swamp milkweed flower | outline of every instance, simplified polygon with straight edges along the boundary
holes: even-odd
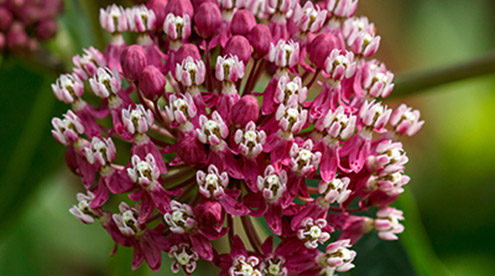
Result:
[[[67,148],[66,158],[69,168],[81,177],[86,193],[77,194],[78,203],[69,211],[85,223],[99,221],[117,244],[134,248],[133,270],[145,260],[154,271],[160,268],[162,252],[173,258],[171,271],[193,273],[199,260],[207,260],[222,269],[222,275],[332,275],[352,269],[356,253],[351,247],[361,236],[375,229],[381,239],[392,240],[405,228],[399,223],[403,218],[402,212],[389,206],[399,195],[410,178],[403,173],[408,159],[399,138],[404,135],[414,135],[422,126],[419,112],[403,105],[394,111],[380,101],[393,91],[393,74],[380,62],[370,57],[379,49],[380,37],[366,17],[354,17],[358,0],[342,0],[300,4],[297,0],[229,1],[154,0],[145,5],[125,8],[113,4],[100,12],[100,24],[112,37],[103,53],[92,47],[75,56],[73,71],[60,77],[52,87],[56,97],[72,107],[66,114],[53,120],[53,137]],[[262,242],[251,220],[261,216],[273,234]],[[247,235],[245,242],[238,235],[233,219],[239,219]],[[230,250],[214,248],[212,241],[225,237]],[[135,32],[136,44],[130,44],[121,36],[126,32]],[[115,206],[115,194],[126,194],[128,199]],[[82,98],[93,92],[92,104]],[[378,212],[358,215],[372,207]],[[274,248],[274,235],[281,240]]]

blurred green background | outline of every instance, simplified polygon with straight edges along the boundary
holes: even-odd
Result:
[[[358,249],[357,267],[347,275],[492,275],[495,261],[495,205],[492,201],[495,195],[495,74],[486,75],[440,86],[386,102],[393,107],[402,102],[419,109],[426,124],[416,136],[404,142],[410,159],[406,172],[413,178],[395,205],[405,211],[406,229],[399,242],[380,241],[372,234],[355,245]],[[0,65],[0,157],[0,275],[154,275],[147,267],[130,272],[132,250],[120,247],[115,257],[108,256],[113,247],[110,237],[98,224],[86,226],[69,214],[68,210],[75,202],[75,195],[80,188],[79,180],[70,174],[64,163],[63,147],[52,140],[50,118],[65,113],[66,106],[56,101],[49,87],[57,76],[31,61],[21,60],[14,57],[4,57]],[[358,15],[366,15],[374,22],[383,41],[376,57],[384,62],[397,76],[412,71],[419,71],[473,59],[495,50],[495,2],[491,0],[360,0]],[[80,0],[66,0],[66,13],[59,21],[60,30],[56,39],[47,45],[59,58],[67,61],[82,48],[96,44],[102,51],[104,38],[98,27],[97,9],[110,1]],[[158,275],[171,275],[166,260]]]

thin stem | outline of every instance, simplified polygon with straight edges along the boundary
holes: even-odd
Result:
[[[255,72],[253,80],[249,83],[249,88],[248,86],[245,90],[245,93],[246,95],[251,93],[255,87],[256,83],[262,72],[265,62],[264,58],[259,64],[258,67]]]
[[[185,189],[184,189],[180,195],[175,199],[180,202],[180,201],[184,201],[184,200],[192,191],[196,186],[197,185],[190,185]]]
[[[448,83],[488,74],[495,72],[495,52],[491,52],[491,53],[469,61],[447,66],[401,74],[396,79],[394,92],[386,99],[401,97],[409,95]]]
[[[232,244],[234,236],[234,226],[233,219],[232,215],[228,214],[227,216],[228,232],[229,244]]]
[[[305,71],[301,77],[301,80],[304,81],[305,81],[307,77],[308,77],[311,72],[309,70],[305,70]]]
[[[209,40],[206,40],[205,58],[206,62],[205,67],[206,65],[206,86],[208,91],[211,92],[213,91],[213,80],[211,68],[210,53],[209,44]]]
[[[251,92],[247,92],[246,89],[247,88],[249,87],[254,77],[257,65],[258,65],[259,59],[255,59],[253,64],[248,78],[244,87],[244,89],[241,94],[240,92],[241,97],[244,93],[249,93]]]
[[[163,141],[151,136],[148,136],[154,144],[164,148],[169,146],[172,145],[168,143],[164,141]]]
[[[332,206],[328,208],[331,211],[343,213],[345,212],[348,213],[353,213],[357,212],[366,211],[367,209],[367,207],[358,208],[350,209],[341,208],[337,207],[332,207]]]
[[[161,217],[162,215],[161,213],[157,213],[153,215],[149,218],[147,219],[149,220],[146,220],[145,224],[149,223]]]
[[[250,216],[241,216],[241,220],[244,227],[244,230],[253,248],[257,253],[262,254],[260,249],[261,243],[258,235],[252,223]]]
[[[172,187],[169,187],[168,190],[176,190],[180,188],[186,187],[190,185],[195,183],[196,179],[195,178],[191,176],[192,177],[188,179],[183,182]]]
[[[163,182],[168,186],[168,183],[173,184],[174,184],[178,181],[184,178],[189,179],[189,178],[194,176],[194,172],[191,168],[187,168],[170,175],[170,171],[166,176],[167,177],[162,178]]]
[[[177,134],[175,131],[175,129],[171,129],[170,126],[171,121],[169,117],[167,115],[158,105],[158,100],[154,100],[156,101],[153,101],[154,106],[156,115],[160,117],[160,120],[163,124],[165,128],[175,136]]]
[[[311,89],[310,88],[313,84],[317,78],[321,70],[322,69],[318,69],[314,74],[313,77],[307,85],[306,84],[307,89]]]
[[[319,194],[318,188],[314,187],[307,187],[308,192],[310,193]]]
[[[152,126],[151,124],[151,129],[157,132],[163,136],[168,137],[174,140],[177,138],[171,133],[167,130],[160,127],[154,124]]]
[[[168,82],[172,87],[176,93],[182,93],[183,91],[183,90],[180,84],[175,81],[174,77],[173,77],[171,72],[169,72],[166,76],[166,78]]]

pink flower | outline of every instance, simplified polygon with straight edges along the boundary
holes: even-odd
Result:
[[[116,70],[111,71],[111,70],[105,67],[99,67],[93,77],[89,79],[90,85],[93,92],[98,96],[102,98],[107,98],[111,95],[116,94],[120,91],[121,87],[121,80],[120,76]]]
[[[313,152],[313,144],[312,140],[308,139],[301,146],[296,143],[293,144],[290,150],[290,157],[291,157],[290,161],[289,166],[292,170],[298,174],[305,175],[315,171],[320,163],[321,157],[321,152]]]
[[[412,110],[412,108],[408,107],[404,104],[401,104],[392,114],[389,121],[391,125],[395,128],[395,132],[401,135],[406,134],[409,136],[416,134],[421,128],[425,121],[419,121],[420,113],[418,110]]]
[[[130,197],[135,200],[142,200],[139,218],[140,222],[143,222],[147,220],[155,207],[162,212],[167,212],[170,208],[170,197],[173,193],[166,191],[163,187],[159,180],[160,170],[156,163],[152,154],[151,153],[147,155],[145,160],[141,160],[138,155],[133,155],[131,160],[132,164],[132,167],[127,168],[127,173],[131,181],[139,185],[141,189],[131,194]]]
[[[82,96],[84,92],[84,86],[82,81],[76,76],[72,74],[61,75],[57,80],[56,83],[51,85],[53,91],[57,99],[66,103],[72,103]]]
[[[241,154],[247,157],[253,158],[257,156],[262,152],[263,146],[266,141],[266,135],[263,130],[259,131],[256,130],[256,126],[254,122],[250,121],[246,126],[245,131],[238,129],[235,134],[235,142],[239,145],[239,149]]]
[[[166,17],[163,26],[163,31],[166,33],[170,40],[175,41],[180,41],[188,38],[191,34],[191,21],[190,17],[186,14],[182,16],[176,16],[170,12]]]
[[[353,268],[355,266],[352,263],[356,255],[356,252],[348,249],[350,246],[350,240],[341,240],[336,242],[329,244],[326,249],[326,254],[324,257],[325,265],[339,272],[345,272]]]
[[[181,243],[176,245],[172,245],[169,252],[169,257],[175,259],[172,261],[171,268],[173,273],[178,273],[182,266],[187,273],[191,273],[195,271],[199,257],[198,255],[190,245],[186,243]]]
[[[358,0],[328,0],[326,6],[327,10],[335,15],[339,17],[349,17],[353,16],[356,10],[358,2]]]
[[[395,240],[399,238],[395,235],[404,232],[404,226],[398,222],[404,219],[402,211],[389,207],[386,208],[380,209],[377,213],[377,217],[374,222],[375,230],[379,231],[378,235],[381,239],[388,240]]]
[[[268,55],[269,60],[279,67],[283,68],[295,66],[299,60],[299,52],[300,48],[298,42],[289,41],[287,42],[279,39],[276,45],[272,43],[270,47],[269,56]]]
[[[52,131],[54,138],[60,143],[64,145],[69,145],[72,143],[78,142],[79,138],[84,132],[84,127],[78,116],[70,110],[64,115],[64,119],[54,118],[52,120],[52,126],[55,128]]]
[[[318,245],[318,243],[324,243],[330,238],[330,234],[324,230],[327,225],[326,220],[322,219],[318,219],[314,222],[312,218],[308,217],[302,221],[297,232],[297,236],[300,240],[304,241],[304,245],[308,248],[316,248]]]
[[[133,270],[146,261],[154,272],[160,268],[162,250],[171,258],[171,270],[175,273],[182,269],[187,274],[194,272],[199,261],[205,260],[219,267],[222,275],[332,275],[352,269],[356,252],[349,247],[374,228],[382,239],[395,239],[403,229],[401,212],[388,206],[403,192],[410,179],[405,173],[407,154],[399,140],[402,136],[415,134],[422,126],[419,112],[401,104],[394,112],[380,101],[394,89],[393,74],[380,61],[370,58],[378,49],[380,37],[367,17],[354,17],[358,0],[323,1],[317,4],[292,0],[220,0],[151,0],[145,5],[123,8],[114,4],[100,11],[100,24],[111,36],[103,54],[92,46],[74,57],[73,73],[61,75],[52,86],[55,96],[71,106],[66,115],[52,120],[54,138],[67,147],[66,162],[71,171],[81,178],[86,194],[78,194],[78,203],[69,210],[84,223],[94,223],[97,219],[117,244],[134,248]],[[0,29],[9,28],[7,42],[20,45],[29,44],[25,26],[9,17],[10,11],[1,10]],[[272,235],[262,243],[252,217],[266,221]],[[128,198],[116,214],[106,210],[116,210],[122,196]],[[45,32],[50,34],[52,27],[48,17]],[[89,87],[96,96],[84,94],[84,87]],[[222,249],[213,241],[224,237]],[[243,239],[235,235],[240,231],[247,234]],[[280,243],[274,247],[274,237],[279,237]]]
[[[321,10],[317,5],[316,8],[312,2],[306,2],[302,8],[299,3],[297,5],[292,19],[298,27],[300,31],[304,33],[308,32],[315,33],[319,31],[323,25],[326,18],[327,12],[326,10]]]
[[[350,182],[350,179],[346,177],[340,179],[336,178],[329,182],[321,182],[318,187],[319,194],[323,194],[324,199],[327,204],[331,204],[335,202],[342,204],[348,198],[351,191],[348,187]]]
[[[76,75],[82,80],[86,80],[90,78],[96,74],[99,67],[103,67],[107,65],[104,57],[98,50],[91,46],[87,49],[83,49],[84,53],[82,56],[76,54],[72,59],[75,66],[73,70]]]
[[[141,33],[152,30],[155,28],[156,17],[154,12],[150,9],[143,5],[130,8],[125,10],[127,17],[129,29],[130,31],[135,32]]]
[[[244,206],[235,200],[236,195],[234,197],[224,189],[227,188],[229,178],[227,172],[220,173],[214,165],[210,165],[208,168],[208,174],[202,171],[198,171],[196,175],[196,180],[199,186],[199,191],[203,197],[218,200],[224,208],[227,213],[238,216],[247,214],[250,211]]]
[[[84,223],[86,224],[90,224],[94,223],[94,221],[95,217],[99,217],[101,214],[101,210],[91,208],[90,205],[91,201],[94,199],[94,195],[92,193],[88,192],[88,194],[78,193],[77,196],[78,204],[69,209],[69,212],[78,218]]]

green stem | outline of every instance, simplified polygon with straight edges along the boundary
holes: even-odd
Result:
[[[251,218],[250,216],[241,216],[241,221],[244,228],[244,230],[248,238],[250,243],[253,248],[257,253],[261,254],[261,242],[259,237],[252,223]]]
[[[490,53],[476,59],[469,61],[447,66],[401,74],[396,79],[394,92],[386,99],[406,96],[448,83],[488,74],[495,72],[495,52],[490,52]]]

